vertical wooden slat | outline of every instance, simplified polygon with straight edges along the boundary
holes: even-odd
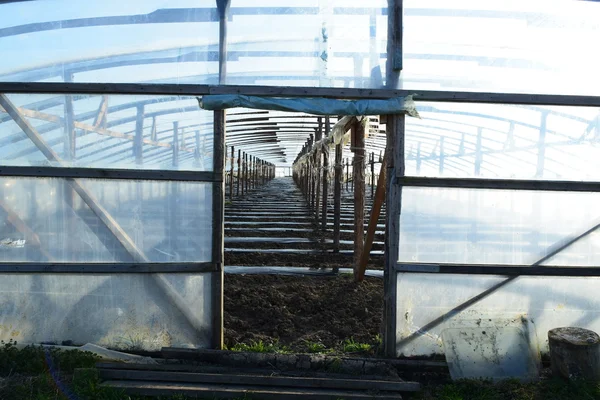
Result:
[[[237,168],[237,172],[236,191],[236,196],[239,196],[240,194],[240,188],[241,168],[241,151],[242,150],[238,149]]]
[[[178,121],[174,121],[173,124],[173,130],[172,151],[172,165],[176,170],[179,165],[179,134]]]
[[[340,248],[341,203],[342,177],[343,172],[342,157],[342,148],[341,144],[337,144],[335,148],[335,166],[334,189],[334,230],[333,241],[334,239],[333,248],[334,252],[339,252]]]
[[[356,122],[352,128],[352,149],[354,154],[353,163],[354,199],[354,243],[353,266],[355,279],[356,281],[361,259],[364,246],[364,218],[365,186],[365,132],[362,122]]]
[[[479,176],[481,172],[482,158],[483,157],[482,152],[482,132],[483,128],[479,127],[477,133],[476,141],[475,158],[475,165],[474,174],[475,176]]]
[[[224,266],[224,179],[225,158],[226,114],[225,110],[214,111],[214,130],[213,169],[221,178],[221,182],[213,182],[213,260],[219,269],[212,274],[211,284],[212,298],[212,348],[223,349],[223,296]],[[224,84],[226,80],[227,42],[227,23],[230,0],[217,0],[217,6],[219,13],[219,83]]]
[[[230,170],[229,189],[229,194],[230,200],[233,199],[233,184],[234,170],[235,154],[235,150],[233,145],[231,148],[231,166]]]
[[[542,112],[541,117],[539,136],[538,143],[538,154],[536,170],[536,178],[542,178],[544,173],[545,165],[545,156],[546,142],[547,120],[548,112]]]
[[[387,357],[397,357],[397,285],[398,275],[396,268],[398,257],[402,186],[394,182],[395,175],[404,176],[405,172],[404,147],[404,132],[405,120],[404,115],[388,115],[386,125],[387,147],[389,156],[387,168],[386,185],[386,228],[384,282],[384,352]],[[403,61],[402,32],[403,0],[388,0],[388,23],[386,77],[386,88],[395,89],[399,86],[400,76]]]
[[[313,162],[317,171],[316,176],[316,182],[312,183],[316,190],[316,194],[313,198],[313,202],[312,206],[315,211],[315,221],[318,225],[319,219],[319,212],[321,200],[320,172],[321,164],[321,154],[316,151],[313,157]],[[323,136],[323,124],[322,117],[318,117],[318,126],[315,130],[315,141],[322,140]]]
[[[137,165],[143,164],[143,133],[144,111],[144,105],[138,105],[136,112],[136,124],[133,151],[136,162]]]
[[[218,268],[217,272],[212,273],[212,304],[213,314],[212,318],[213,336],[213,348],[220,349],[223,347],[223,283],[224,241],[224,182],[223,182],[225,162],[225,134],[226,114],[225,110],[214,111],[214,172],[221,177],[221,182],[217,182],[213,183],[213,229],[212,246],[213,262],[217,264]]]
[[[349,181],[350,181],[349,176],[349,161],[347,157],[346,159],[346,191],[348,191]]]
[[[329,163],[329,146],[324,146],[322,151],[323,157],[323,175],[322,173],[323,188],[322,192],[323,194],[321,216],[321,228],[324,232],[327,228],[328,201],[329,194],[328,193],[328,189],[329,181],[328,183]],[[327,137],[330,133],[330,117],[326,115],[325,120],[325,128],[324,132],[323,137]]]
[[[374,195],[375,183],[375,153],[373,152],[371,152],[371,197],[372,199]]]

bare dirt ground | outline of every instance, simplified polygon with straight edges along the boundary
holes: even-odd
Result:
[[[228,346],[238,343],[252,343],[260,340],[268,342],[278,341],[282,345],[298,351],[305,350],[308,343],[320,343],[329,348],[339,347],[341,342],[351,338],[358,342],[373,343],[381,330],[383,306],[383,280],[374,278],[366,278],[362,283],[354,283],[352,276],[314,277],[299,277],[264,275],[226,275],[225,280],[225,339]]]

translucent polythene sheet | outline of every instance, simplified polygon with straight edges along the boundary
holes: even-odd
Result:
[[[7,99],[16,107],[21,115],[63,161],[59,163],[49,162],[42,152],[6,112],[0,106],[0,165],[34,166],[53,165],[98,168],[213,171],[213,113],[200,109],[194,97],[141,96],[89,96],[73,95],[67,96],[28,94],[7,94]],[[73,152],[69,152],[69,142],[65,137],[68,117],[72,114],[67,111],[67,103],[72,103],[72,113],[74,133]],[[136,135],[139,129],[142,139],[138,149],[136,145]]]
[[[399,262],[531,265],[554,249],[553,245],[566,239],[581,234],[600,222],[600,213],[596,210],[600,194],[594,193],[535,191],[520,191],[481,189],[428,188],[404,187],[402,194],[402,209],[400,219]],[[592,235],[562,251],[557,257],[548,260],[546,264],[573,266],[597,265],[600,261],[600,242],[597,235]]]
[[[2,177],[0,181],[0,221],[4,222],[0,228],[0,262],[137,262],[95,213],[95,208],[80,197],[68,180],[51,178],[20,178]],[[150,262],[212,262],[212,183],[152,181],[77,179],[78,185],[95,198],[95,205],[106,211]]]
[[[209,347],[211,338],[211,273],[199,274],[161,274],[160,278],[169,284],[181,297],[194,322],[190,322],[173,303],[173,299],[158,286],[155,276],[148,274],[120,274],[116,275],[68,274],[0,274],[0,340],[7,341],[11,339],[21,343],[33,343],[50,342],[58,344],[68,340],[77,345],[92,343],[105,347],[127,350],[143,350],[156,351],[163,347]]]
[[[518,0],[496,1],[462,0],[449,2],[444,0],[404,0],[403,36],[404,64],[401,80],[404,89],[455,90],[594,95],[599,92],[600,84],[597,78],[597,61],[590,39],[600,37],[600,4],[593,1],[572,1]]]
[[[441,324],[427,331],[421,329],[427,324],[469,299],[506,279],[506,277],[435,274],[399,273],[397,279],[397,354],[405,356],[421,356],[435,354],[444,354],[444,345],[442,341],[442,332],[446,329],[459,325],[489,325],[500,327],[508,320],[521,321],[522,326],[529,332],[532,347],[543,352],[548,352],[547,334],[550,329],[562,326],[576,326],[600,331],[600,300],[597,294],[600,289],[600,278],[592,277],[520,277],[464,311],[445,318]]]
[[[91,3],[74,0],[56,0],[48,2],[20,2],[0,5],[0,52],[7,57],[0,69],[0,81],[22,81],[63,80],[66,74],[76,82],[156,82],[210,84],[218,84],[219,34],[218,14],[215,0],[140,1]],[[387,31],[387,1],[379,0],[367,3],[357,0],[237,0],[231,2],[228,21],[227,84],[377,88],[384,86]]]
[[[562,180],[587,181],[600,181],[600,112],[598,108],[576,107],[545,107],[477,104],[420,103],[418,108],[422,119],[406,118],[406,174],[414,176],[463,177]]]

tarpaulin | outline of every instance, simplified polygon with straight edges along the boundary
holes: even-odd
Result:
[[[301,112],[316,115],[334,115],[357,116],[391,114],[401,114],[405,113],[415,117],[419,117],[411,96],[386,99],[375,99],[345,100],[321,98],[279,98],[241,95],[231,94],[233,95],[206,95],[201,98],[197,98],[202,109],[209,110],[219,110],[231,108],[242,108],[296,112]]]

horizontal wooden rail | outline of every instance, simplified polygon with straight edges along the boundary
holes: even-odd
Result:
[[[163,95],[200,96],[214,94],[235,94],[276,97],[314,97],[348,99],[383,99],[413,95],[415,101],[503,104],[600,107],[600,96],[505,93],[454,91],[406,90],[380,89],[338,88],[294,87],[245,85],[217,85],[171,84],[96,83],[42,82],[0,82],[0,93],[96,94],[101,95],[113,94],[132,95]]]

